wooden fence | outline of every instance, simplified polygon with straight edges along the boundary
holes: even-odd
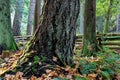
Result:
[[[14,36],[15,41],[18,42],[24,42],[25,41],[26,42],[30,39],[31,35],[26,35],[28,36]]]
[[[101,43],[102,46],[105,46],[111,49],[120,49],[120,34],[115,33],[113,34],[109,34],[111,33],[107,34],[98,34],[96,37],[97,41],[100,43]],[[78,35],[77,37],[76,35],[76,44],[75,44],[77,48],[81,48],[82,46],[82,35]]]
[[[101,34],[97,35],[96,39],[98,40],[96,41],[99,41],[103,47],[104,46],[109,47],[111,49],[120,49],[120,34],[115,33],[113,34]],[[15,40],[17,43],[22,42],[25,44],[30,38],[32,36],[29,35],[27,36],[15,36]],[[83,43],[82,40],[82,35],[78,35],[77,37],[76,35],[76,40],[75,47],[79,49],[81,49],[83,45],[81,44]]]

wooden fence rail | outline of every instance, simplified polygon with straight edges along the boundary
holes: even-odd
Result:
[[[116,33],[118,34],[114,33],[115,34],[100,34],[96,36],[96,39],[100,39],[96,41],[100,41],[101,45],[104,46],[105,46],[111,49],[120,49],[120,34]],[[80,44],[81,46],[82,44],[82,35],[78,35],[77,37],[76,35],[76,44],[75,44],[78,48]]]
[[[120,49],[120,34],[116,33],[112,34],[98,34],[96,37],[96,39],[99,39],[102,46],[104,46],[108,47],[112,49]],[[14,36],[16,42],[26,42],[30,39],[31,35],[27,35],[29,36]],[[82,46],[83,41],[82,43],[83,40],[82,39],[83,35],[79,35],[77,36],[76,37],[76,41],[75,45],[77,48],[81,48]]]
[[[32,35],[29,35],[25,36],[14,36],[15,41],[18,42],[24,42],[25,40],[25,42],[29,40],[31,36]]]

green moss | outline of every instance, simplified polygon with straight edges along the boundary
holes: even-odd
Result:
[[[4,49],[9,50],[18,50],[18,49],[17,45],[16,45],[14,40],[12,39],[14,39],[12,34],[11,23],[10,16],[10,12],[9,1],[3,0],[3,2],[2,0],[0,4],[1,6],[1,10],[0,17],[1,15],[0,20],[0,45],[4,46]]]

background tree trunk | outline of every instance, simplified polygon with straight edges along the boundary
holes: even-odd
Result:
[[[10,0],[0,0],[0,17],[1,15],[0,20],[0,47],[1,47],[5,50],[14,50],[18,49],[14,40],[12,33],[11,25],[10,14]]]
[[[96,0],[86,0],[85,4],[85,8],[84,23],[84,32],[83,47],[83,55],[86,56],[93,56],[94,54],[93,53],[97,51],[97,47],[96,34]]]
[[[53,64],[53,56],[57,57],[58,61],[56,62],[60,64],[58,65],[67,65],[67,64],[71,65],[73,62],[72,63],[73,52],[74,44],[75,40],[74,40],[76,33],[76,22],[78,17],[80,4],[79,5],[79,0],[44,0],[43,12],[42,13],[41,18],[40,16],[41,21],[39,26],[36,31],[36,32],[31,40],[28,44],[23,54],[20,58],[18,62],[20,64],[22,64],[27,60],[31,50],[33,51],[37,51],[39,57],[45,57],[45,61],[44,62],[51,64]]]
[[[109,3],[108,10],[105,17],[105,24],[104,29],[104,33],[107,33],[109,29],[109,21],[111,14],[111,13],[112,8],[113,0],[109,0]]]
[[[103,19],[104,21],[103,16],[98,16],[96,22],[96,26],[98,34],[99,33],[103,33],[104,24],[103,21],[104,23]]]
[[[118,14],[117,19],[117,21],[116,32],[120,32],[120,14]]]
[[[42,11],[42,5],[41,5],[43,1],[41,0],[36,0],[35,6],[35,10],[34,21],[33,33],[35,33],[36,30],[40,21],[39,22],[40,15]]]
[[[85,5],[85,1],[82,1],[81,5],[80,6],[80,33],[83,34],[84,32],[84,13]]]
[[[13,24],[13,32],[14,36],[20,36],[21,34],[21,29],[20,31],[21,26],[22,16],[23,10],[24,0],[17,0],[15,14]]]
[[[37,0],[30,0],[30,6],[28,19],[27,30],[27,35],[31,35],[33,31],[33,24],[34,18],[35,6],[35,1]]]

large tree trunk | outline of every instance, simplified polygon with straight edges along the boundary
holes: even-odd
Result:
[[[33,32],[34,34],[36,30],[40,21],[39,22],[40,15],[42,11],[41,7],[42,7],[41,3],[44,1],[41,0],[36,0],[35,7],[34,22]]]
[[[10,15],[10,1],[8,0],[0,0],[0,47],[5,50],[14,50],[18,49],[14,40],[14,38],[12,34],[11,24]]]
[[[94,52],[98,51],[97,50],[97,46],[96,35],[96,14],[95,16],[96,12],[95,14],[96,10],[96,0],[86,0],[85,4],[85,8],[84,23],[84,32],[83,47],[83,55],[86,56],[94,56]]]
[[[30,6],[28,19],[27,30],[27,35],[31,35],[33,31],[33,24],[34,18],[35,6],[35,0],[30,0]]]
[[[76,23],[79,12],[79,8],[80,4],[79,5],[79,0],[44,0],[44,4],[42,14],[40,18],[41,20],[41,22],[39,26],[36,31],[36,32],[31,40],[28,44],[25,50],[23,55],[20,58],[18,62],[19,64],[23,64],[27,60],[29,60],[30,53],[34,51],[37,51],[39,57],[44,57],[45,59],[44,63],[45,62],[51,64],[54,62],[52,58],[53,58],[53,56],[57,57],[58,61],[56,62],[60,65],[71,65],[72,63],[73,51],[75,39],[76,29]]]
[[[21,34],[21,29],[20,31],[21,26],[22,16],[23,10],[24,0],[17,0],[15,14],[13,24],[13,32],[14,36],[20,36]]]

